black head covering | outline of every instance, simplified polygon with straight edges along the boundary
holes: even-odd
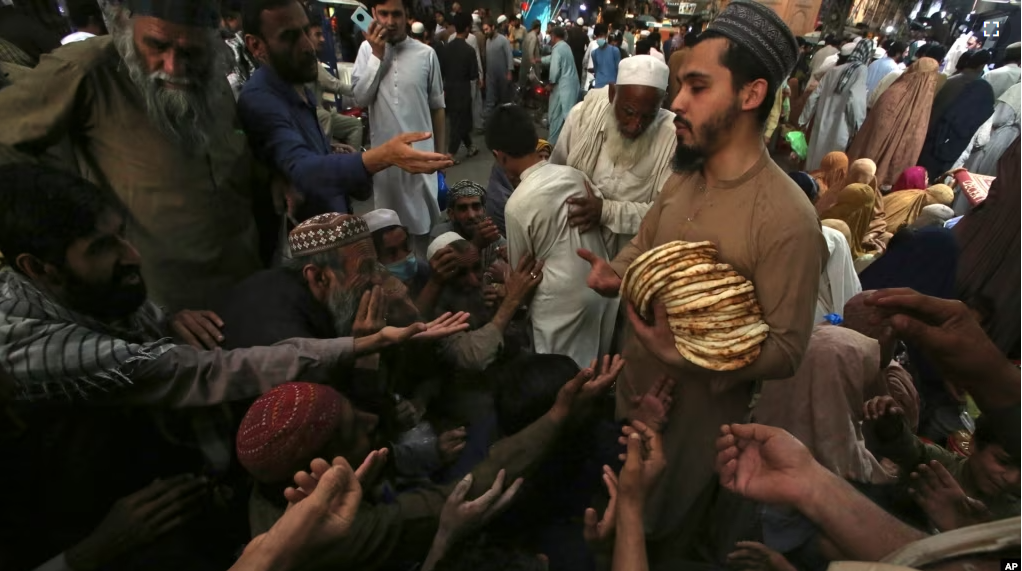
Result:
[[[746,48],[768,71],[773,85],[778,85],[790,75],[795,66],[799,53],[798,43],[794,35],[781,18],[770,8],[752,0],[733,0],[709,25],[706,31],[713,31]]]
[[[133,15],[149,16],[184,26],[199,27],[214,29],[219,28],[220,23],[219,6],[214,0],[128,0],[128,7]]]

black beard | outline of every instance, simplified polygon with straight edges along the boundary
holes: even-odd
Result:
[[[737,119],[741,112],[740,103],[736,97],[729,107],[714,117],[708,122],[697,130],[690,123],[684,122],[693,136],[694,141],[692,145],[686,145],[678,142],[672,166],[674,171],[680,173],[687,173],[696,171],[702,168],[709,153],[718,147],[721,136],[730,129]]]
[[[104,322],[114,321],[128,317],[140,308],[147,298],[147,289],[137,266],[117,266],[110,282],[102,285],[89,284],[69,272],[65,272],[67,303],[71,309]],[[123,279],[131,275],[139,275],[138,284],[124,284]]]
[[[268,51],[268,56],[273,70],[287,83],[294,85],[309,83],[317,80],[318,76],[317,62],[314,55],[312,55],[314,66],[311,61],[309,66],[302,66],[301,64],[306,62],[300,62],[296,65],[290,58],[290,54],[286,53],[279,54],[273,51]]]

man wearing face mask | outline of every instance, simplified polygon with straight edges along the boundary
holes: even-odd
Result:
[[[408,289],[408,294],[414,297],[423,289],[430,277],[430,267],[426,260],[420,260],[411,249],[410,237],[406,228],[395,211],[387,209],[376,209],[362,216],[372,234],[372,239],[379,262],[384,265],[389,274],[401,281]]]
[[[621,55],[619,49],[607,45],[606,28],[604,24],[598,24],[596,28],[597,37],[595,41],[596,45],[590,55],[591,66],[594,71],[594,85],[596,89],[602,88],[616,81]]]

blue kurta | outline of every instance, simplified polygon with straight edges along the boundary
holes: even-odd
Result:
[[[551,54],[550,65],[549,82],[555,85],[549,101],[549,133],[548,140],[551,145],[556,145],[557,139],[569,111],[577,103],[580,87],[578,73],[575,67],[573,54],[566,42],[560,41],[554,46]]]

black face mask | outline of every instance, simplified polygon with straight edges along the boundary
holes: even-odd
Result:
[[[110,321],[128,317],[144,303],[147,297],[146,286],[140,275],[140,267],[131,265],[117,265],[109,282],[104,284],[88,284],[69,272],[64,272],[67,281],[66,292],[69,307],[76,311],[103,321]],[[138,275],[138,282],[130,284],[124,283],[125,279]]]

